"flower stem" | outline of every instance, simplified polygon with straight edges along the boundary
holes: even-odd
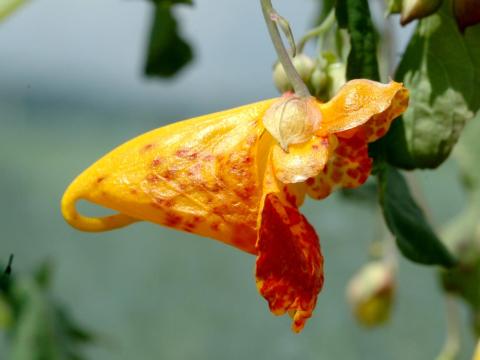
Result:
[[[288,53],[283,43],[278,29],[276,24],[271,17],[276,17],[276,11],[274,10],[270,0],[260,0],[262,10],[269,33],[276,52],[279,60],[283,67],[296,95],[303,98],[310,97],[311,95],[307,87],[296,70]]]
[[[312,29],[303,36],[297,45],[297,49],[300,54],[302,52],[307,42],[311,39],[318,36],[322,35],[328,31],[332,27],[335,22],[335,16],[333,8],[328,15],[319,26]],[[320,47],[323,42],[319,40]]]

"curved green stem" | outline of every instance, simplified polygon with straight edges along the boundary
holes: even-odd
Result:
[[[311,95],[307,87],[296,70],[288,53],[283,44],[279,31],[275,22],[273,21],[272,16],[276,18],[276,13],[271,3],[271,0],[260,0],[262,10],[269,33],[276,52],[279,60],[282,65],[289,80],[292,85],[296,95],[303,98],[312,96]]]
[[[297,48],[299,53],[302,52],[307,42],[313,38],[320,36],[327,32],[332,27],[335,22],[335,14],[333,8],[328,15],[318,27],[312,29],[304,35],[298,43]],[[319,38],[319,48],[322,44],[322,42]]]

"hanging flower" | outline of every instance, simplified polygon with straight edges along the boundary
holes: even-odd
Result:
[[[278,316],[288,312],[293,319],[292,329],[300,332],[313,311],[323,283],[323,259],[317,234],[298,209],[307,193],[317,199],[324,198],[337,187],[357,187],[366,181],[371,169],[371,160],[368,156],[367,144],[383,136],[393,120],[405,110],[408,100],[408,91],[399,83],[382,84],[366,80],[355,80],[348,82],[330,102],[323,104],[313,98],[301,99],[292,94],[176,123],[154,130],[127,142],[100,159],[76,178],[66,191],[62,200],[62,211],[65,218],[72,226],[85,231],[106,231],[144,220],[215,239],[257,256],[256,265],[256,281],[259,292],[268,302],[271,311]],[[75,201],[82,199],[116,210],[118,214],[97,218],[83,216],[75,210]]]

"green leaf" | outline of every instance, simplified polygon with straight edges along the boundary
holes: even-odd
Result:
[[[452,14],[451,2],[446,0],[440,12],[420,21],[398,68],[396,79],[403,82],[410,91],[410,104],[402,119],[395,121],[385,140],[387,144],[387,158],[390,163],[407,169],[418,168],[436,168],[448,157],[457,141],[466,122],[472,119],[480,107],[480,25],[469,28],[463,35],[459,32]]]
[[[430,265],[440,265],[448,267],[455,264],[454,260],[428,223],[423,212],[415,202],[412,196],[405,180],[401,174],[394,168],[385,163],[381,163],[378,168],[379,188],[379,198],[385,220],[390,230],[395,237],[398,246],[403,255],[414,262]]]
[[[480,191],[480,140],[480,111],[476,117],[468,123],[454,152],[455,158],[458,160],[460,169],[464,183],[469,190],[474,191]]]
[[[20,298],[22,298],[22,310],[17,322],[13,333],[10,358],[13,360],[22,360],[61,359],[61,351],[55,340],[55,331],[51,319],[51,311],[45,298],[40,289],[35,282],[28,279],[20,282],[17,290]]]
[[[145,68],[145,72],[148,76],[169,77],[174,75],[193,59],[193,53],[191,47],[179,34],[177,22],[172,12],[172,4],[179,3],[191,4],[191,1],[166,1],[156,0],[154,16],[151,29]]]
[[[347,61],[347,80],[359,78],[364,78],[379,81],[379,76],[377,54],[377,37],[370,13],[368,2],[367,0],[337,0],[336,7],[336,13],[337,21],[340,27],[346,27],[350,35],[351,49]]]
[[[10,329],[11,349],[10,359],[15,360],[67,360],[82,359],[82,346],[92,341],[96,338],[74,322],[70,316],[56,302],[52,300],[43,281],[40,285],[34,276],[21,278],[15,285],[15,301],[19,303],[19,313]]]

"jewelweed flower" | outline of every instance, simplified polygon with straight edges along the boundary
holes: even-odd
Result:
[[[63,217],[74,227],[84,231],[105,231],[125,226],[138,221],[148,221],[218,240],[256,256],[256,282],[259,292],[268,302],[271,311],[277,315],[287,313],[293,318],[292,331],[300,332],[315,308],[317,297],[323,285],[323,260],[317,233],[298,209],[307,194],[316,199],[326,198],[336,187],[354,188],[365,182],[371,170],[372,160],[368,157],[367,144],[383,136],[393,120],[405,110],[408,102],[408,91],[399,83],[383,84],[367,80],[349,81],[328,103],[321,103],[313,98],[298,98],[293,94],[179,122],[148,132],[123,144],[99,160],[77,177],[67,189],[62,200]],[[119,212],[105,217],[90,217],[79,214],[74,205],[80,198]]]

